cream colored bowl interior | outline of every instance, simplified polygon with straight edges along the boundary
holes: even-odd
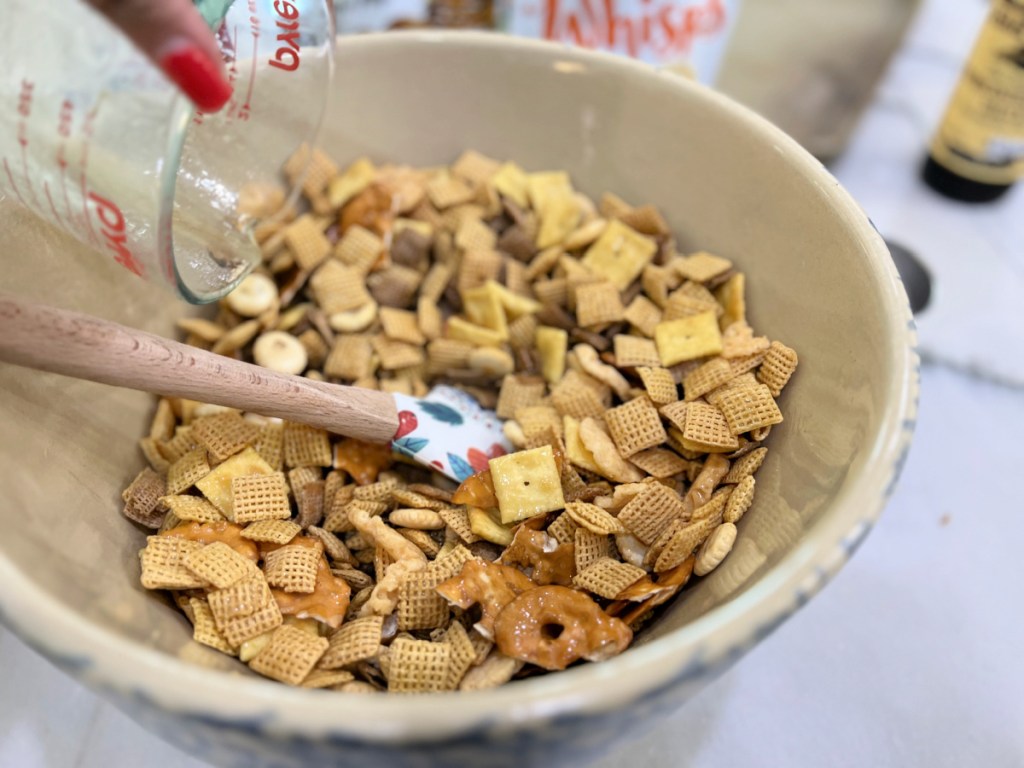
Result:
[[[359,156],[418,164],[448,163],[466,146],[519,163],[529,170],[568,169],[578,187],[595,197],[607,189],[634,203],[653,202],[665,212],[683,250],[706,249],[733,259],[746,271],[753,327],[798,349],[802,365],[782,403],[787,420],[771,435],[769,457],[758,479],[758,500],[741,525],[741,540],[725,565],[698,585],[620,659],[454,701],[440,716],[427,699],[332,701],[239,675],[235,665],[192,643],[186,620],[139,586],[137,554],[145,535],[120,517],[120,491],[144,463],[135,443],[145,430],[154,400],[146,395],[0,365],[0,481],[4,502],[0,508],[0,613],[23,635],[52,654],[78,654],[92,661],[84,678],[98,687],[139,688],[166,706],[186,709],[204,700],[230,714],[280,708],[283,730],[340,729],[386,739],[390,733],[442,735],[500,710],[510,724],[559,710],[613,708],[700,657],[710,661],[753,643],[753,637],[812,593],[879,511],[905,441],[899,432],[912,409],[912,365],[905,299],[880,239],[835,181],[780,132],[707,90],[632,63],[505,39],[421,33],[346,42],[340,48],[338,88],[321,144],[341,163]],[[194,311],[7,204],[0,205],[4,290],[95,314],[171,336],[175,316]]]

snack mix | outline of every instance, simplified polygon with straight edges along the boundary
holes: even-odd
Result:
[[[344,691],[413,693],[491,688],[522,677],[620,654],[651,615],[696,576],[707,575],[727,557],[737,536],[737,523],[751,505],[769,431],[783,419],[776,401],[797,366],[797,354],[782,343],[756,334],[746,322],[744,276],[727,259],[704,252],[681,254],[664,218],[651,204],[635,207],[608,193],[596,204],[573,188],[566,172],[531,172],[468,150],[450,167],[422,169],[357,160],[343,172],[321,151],[303,148],[284,169],[294,182],[302,178],[303,209],[257,229],[265,264],[222,301],[215,319],[181,319],[188,343],[288,374],[423,397],[435,383],[457,386],[497,413],[513,451],[468,449],[458,484],[381,447],[295,424],[182,399],[161,399],[141,448],[149,463],[123,492],[125,516],[153,532],[140,554],[142,586],[167,591],[194,627],[194,640],[240,659],[257,673],[291,685]],[[245,203],[257,214],[281,204],[281,190],[253,190]]]

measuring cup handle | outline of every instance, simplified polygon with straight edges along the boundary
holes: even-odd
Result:
[[[325,429],[331,432],[376,443],[391,441],[399,425],[394,397],[385,392],[325,383],[278,373],[85,314],[54,308],[0,293],[0,361],[96,382],[227,406]]]

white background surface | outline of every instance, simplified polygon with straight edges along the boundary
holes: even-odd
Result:
[[[918,433],[900,485],[878,527],[832,584],[742,661],[641,742],[627,744],[598,762],[599,768],[688,766],[985,767],[1024,766],[1024,660],[1020,639],[1024,601],[1024,511],[1017,485],[1024,413],[1024,183],[1002,202],[978,208],[947,202],[928,192],[916,179],[921,152],[949,94],[985,11],[982,0],[929,0],[835,173],[867,210],[883,234],[915,250],[936,274],[933,304],[919,319],[925,361]],[[94,768],[131,765],[196,768],[205,766],[165,744],[60,673],[0,627],[0,768]]]

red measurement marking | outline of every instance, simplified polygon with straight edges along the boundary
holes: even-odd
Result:
[[[9,166],[7,158],[5,156],[3,163],[11,188],[21,203],[26,207],[30,207],[22,195],[15,182]]]
[[[82,205],[82,212],[92,243],[98,247],[100,243],[92,224],[88,208],[87,172],[88,164],[88,157],[93,128],[93,123],[96,113],[97,107],[93,107],[86,115],[82,125],[83,144],[79,162],[80,178],[79,182]]]
[[[42,209],[32,183],[31,176],[29,175],[27,159],[27,149],[28,143],[27,141],[21,145],[22,163],[22,170],[24,179],[37,210]]]
[[[76,219],[72,211],[67,188],[66,165],[68,164],[64,161],[61,166],[61,186],[67,214],[68,220],[80,227],[81,225],[76,223]],[[63,160],[63,147],[61,159]]]
[[[34,82],[30,80],[22,79],[19,94],[17,112],[24,118],[28,118],[31,114],[34,86]]]
[[[48,184],[48,182],[44,181],[43,185],[46,196],[49,203],[50,209],[56,221],[60,226],[65,227],[65,223],[55,207]]]

